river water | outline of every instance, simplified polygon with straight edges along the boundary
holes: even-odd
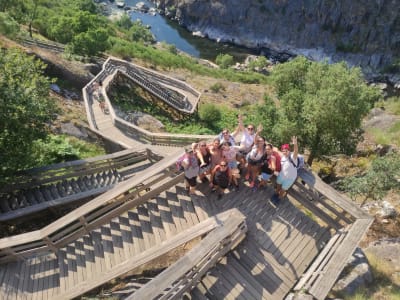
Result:
[[[130,11],[129,14],[133,21],[140,19],[144,25],[149,25],[151,31],[159,42],[165,42],[169,44],[175,45],[177,49],[187,53],[192,56],[213,61],[215,61],[216,56],[219,54],[229,54],[233,56],[236,61],[241,62],[250,54],[257,54],[253,50],[224,43],[219,43],[200,37],[194,36],[188,31],[174,22],[158,14],[154,15],[134,11]],[[154,4],[148,1],[138,0],[125,0],[126,6],[133,7],[139,2],[144,2],[149,7],[154,7]],[[118,9],[115,4],[110,4],[114,12],[123,12],[123,9]]]

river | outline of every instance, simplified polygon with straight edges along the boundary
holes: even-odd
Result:
[[[176,48],[192,56],[213,61],[215,61],[216,56],[219,54],[228,54],[233,56],[235,61],[241,62],[250,54],[256,54],[256,51],[242,47],[235,46],[231,44],[223,43],[218,43],[205,38],[194,36],[188,31],[174,22],[158,14],[154,15],[147,13],[143,13],[136,11],[128,11],[133,21],[140,19],[144,25],[150,26],[150,29],[158,42],[165,42],[176,46]],[[149,7],[154,7],[154,4],[148,1],[138,0],[125,0],[126,6],[133,7],[139,2],[144,2]],[[123,9],[118,9],[115,4],[109,4],[114,12],[123,12]]]

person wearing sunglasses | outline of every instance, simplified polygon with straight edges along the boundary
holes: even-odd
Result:
[[[211,172],[210,185],[213,191],[217,192],[218,198],[219,199],[221,199],[224,194],[226,189],[230,185],[232,176],[226,160],[222,160]]]

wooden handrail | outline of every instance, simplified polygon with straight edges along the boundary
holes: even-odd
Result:
[[[194,226],[190,227],[168,239],[162,242],[158,245],[136,255],[107,271],[97,276],[95,280],[90,282],[86,281],[83,281],[73,287],[67,292],[62,294],[62,299],[72,299],[91,289],[95,286],[98,286],[111,280],[116,277],[131,271],[150,261],[153,261],[174,249],[208,233],[216,228],[221,226],[233,216],[238,216],[238,211],[234,208],[233,210],[229,210],[204,220]]]
[[[50,224],[39,230],[10,237],[0,239],[0,254],[4,254],[0,259],[1,263],[10,259],[7,254],[11,251],[17,255],[16,251],[9,250],[13,248],[21,252],[21,256],[25,256],[24,251],[31,252],[40,252],[52,250],[48,246],[48,239],[59,248],[63,246],[71,237],[71,233],[68,229],[61,237],[57,237],[56,241],[52,240],[52,235],[54,235],[75,223],[79,223],[79,228],[74,230],[82,236],[87,229],[81,230],[83,227],[81,223],[82,218],[85,219],[97,210],[101,208],[110,206],[110,210],[106,210],[103,217],[99,215],[96,219],[96,226],[102,225],[115,216],[110,216],[110,211],[117,209],[122,205],[122,209],[128,209],[127,203],[132,206],[139,205],[155,195],[155,193],[160,193],[160,190],[154,189],[144,195],[137,198],[133,204],[129,202],[128,195],[133,192],[134,188],[140,187],[144,191],[148,186],[143,186],[143,182],[158,174],[170,168],[174,171],[176,157],[184,153],[184,149],[179,149],[159,162],[148,168],[140,172],[134,177],[126,181],[121,183],[113,189],[99,196],[90,202],[85,204]],[[178,177],[170,180],[170,184],[174,185],[183,178],[183,173]],[[169,176],[170,171],[160,177],[159,181]],[[163,185],[162,190],[166,189]],[[30,245],[36,245],[31,247]]]
[[[318,175],[312,172],[302,168],[299,172],[299,176],[307,185],[311,187],[319,193],[323,195],[329,199],[345,211],[352,215],[353,217],[358,218],[371,218],[371,216],[365,212],[360,209],[352,200],[345,195],[340,193],[330,186],[324,182],[322,180]]]
[[[219,223],[221,224],[212,231],[193,248],[171,266],[164,271],[152,280],[147,283],[137,291],[125,299],[127,300],[144,299],[169,299],[173,295],[177,300],[185,292],[195,286],[205,273],[209,269],[215,265],[220,258],[239,244],[244,239],[247,228],[245,221],[245,216],[236,209],[231,209],[231,214],[229,218]]]

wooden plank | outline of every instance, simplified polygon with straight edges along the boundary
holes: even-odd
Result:
[[[290,290],[293,279],[285,274],[285,269],[275,261],[272,264],[270,260],[267,261],[258,250],[256,244],[253,244],[250,248],[242,244],[231,253],[238,259],[241,264],[247,268],[253,275],[255,279],[267,289],[271,294],[278,289],[280,289],[285,293]]]
[[[214,268],[204,277],[203,276],[202,282],[207,289],[208,291],[207,297],[210,297],[218,300],[221,299],[235,299],[231,296],[228,296],[230,292],[231,291],[227,288],[226,288],[222,281],[219,277],[218,275],[218,271]]]
[[[310,229],[315,233],[310,236],[308,242],[306,238],[302,240],[302,244],[297,247],[287,259],[291,262],[292,266],[297,270],[299,274],[303,274],[306,269],[312,261],[316,258],[318,254],[321,249],[320,244],[321,246],[320,240],[327,240],[330,236],[330,231],[326,228],[322,227],[316,230]]]
[[[109,227],[105,225],[104,225],[100,227],[101,237],[101,243],[102,245],[105,264],[107,270],[111,269],[115,264],[115,259],[113,253],[114,253],[114,249],[112,241],[111,233]]]
[[[122,243],[122,247],[124,251],[124,256],[125,258],[130,257],[134,255],[133,248],[133,239],[130,226],[129,220],[127,214],[124,214],[120,216],[119,215],[118,220],[121,237]]]
[[[208,232],[218,226],[216,218],[210,218],[182,232],[170,239],[161,243],[161,244],[151,248],[145,252],[130,258],[124,262],[110,270],[100,273],[96,279],[76,284],[75,287],[67,292],[60,295],[60,299],[69,299],[77,296],[116,277],[126,273],[145,263],[155,259],[174,249],[179,245],[181,245],[191,240]],[[232,215],[232,210],[219,215],[217,219],[224,221]]]
[[[156,245],[154,233],[151,226],[150,219],[147,209],[147,208],[142,205],[138,207],[137,206],[138,215],[140,223],[140,228],[142,232],[144,244],[145,244],[145,248],[146,250]]]
[[[342,226],[339,222],[334,219],[324,211],[315,205],[315,203],[310,203],[310,201],[304,198],[302,194],[301,195],[301,191],[297,190],[297,187],[294,187],[290,189],[289,194],[291,196],[297,201],[301,203],[303,206],[309,210],[327,224],[333,228],[337,230],[341,228]]]
[[[156,244],[160,244],[162,241],[166,239],[165,236],[165,231],[162,224],[160,214],[158,210],[157,205],[153,202],[157,201],[155,199],[151,199],[144,205],[148,208],[147,209],[149,215],[149,219],[154,236]]]
[[[340,236],[342,236],[342,232],[338,232],[340,233],[336,233],[328,242],[327,245],[323,248],[322,252],[318,255],[317,259],[313,261],[312,265],[307,269],[307,272],[302,275],[300,280],[298,282],[294,288],[295,291],[299,291],[303,289],[308,282],[310,281],[310,277],[314,274],[321,263],[324,259],[325,257],[331,249],[333,245],[335,245]]]
[[[137,209],[128,212],[128,217],[132,233],[134,254],[138,254],[145,250],[146,246],[144,242],[143,235],[140,224],[139,217],[137,213]]]
[[[362,210],[349,198],[345,195],[340,193],[327,184],[322,181],[317,174],[311,172],[304,169],[300,169],[299,172],[299,176],[310,186],[318,191],[329,199],[335,203],[344,210],[348,212],[356,218],[367,218],[365,219],[371,218],[367,213]]]
[[[219,264],[215,267],[215,271],[214,273],[217,278],[218,282],[224,286],[227,292],[224,298],[222,299],[235,299],[242,300],[251,299],[255,299],[257,298],[250,297],[250,294],[244,286],[239,282],[230,275],[232,274],[225,274],[229,271],[225,270],[226,264]]]
[[[97,267],[95,259],[95,252],[93,242],[91,238],[91,235],[85,235],[81,240],[83,244],[83,247],[85,258],[84,257],[86,268],[86,280],[89,280],[95,276],[96,276],[97,272],[101,272],[101,269],[97,270]]]
[[[256,238],[259,243],[264,249],[268,249],[272,244],[273,246],[274,241],[279,233],[285,230],[288,225],[288,220],[291,220],[295,218],[298,212],[282,207],[282,209],[277,210],[275,214],[271,216],[267,222],[262,225],[268,231],[264,232],[261,231],[257,232]]]
[[[303,239],[307,239],[309,242],[308,236],[309,232],[314,228],[319,228],[316,224],[307,217],[303,215],[302,218],[302,222],[298,229],[295,229],[293,234],[290,239],[288,239],[278,247],[280,252],[279,255],[276,255],[277,261],[282,264],[286,261],[287,258],[291,256],[291,255],[301,244]]]
[[[341,209],[341,211],[337,210],[336,207],[332,206],[332,204],[336,204],[334,202],[328,199],[317,191],[308,186],[306,186],[296,181],[294,185],[298,188],[302,195],[307,196],[309,197],[311,202],[314,202],[314,205],[318,206],[318,204],[322,206],[328,210],[346,223],[351,224],[354,220],[349,219],[345,214],[347,213]],[[330,203],[327,202],[329,201]]]
[[[87,279],[87,272],[90,268],[86,265],[85,250],[84,252],[83,238],[79,239],[73,244],[75,249],[76,263],[77,273],[79,282]]]
[[[124,245],[122,237],[122,235],[119,223],[119,218],[115,218],[109,223],[108,228],[109,226],[110,230],[114,252],[115,264],[119,264],[121,262],[125,260],[125,252]]]
[[[186,221],[184,217],[183,210],[181,206],[178,198],[177,193],[173,193],[172,191],[166,191],[166,199],[167,197],[169,207],[170,207],[175,226],[176,226],[177,232],[180,232],[187,228],[187,225]],[[178,189],[175,191],[178,192]]]
[[[17,275],[19,278],[18,282],[18,286],[16,286],[16,299],[23,299],[24,297],[24,284],[26,281],[27,280],[26,275],[29,274],[27,268],[28,270],[28,267],[26,261],[21,261],[21,265],[19,269],[19,273],[17,273]]]
[[[367,219],[360,219],[355,222],[351,227],[343,242],[341,244],[330,261],[326,266],[324,276],[319,277],[316,281],[313,286],[309,291],[312,295],[318,299],[324,299],[330,290],[340,274],[347,262],[349,258],[353,253],[359,242],[374,220],[369,218]]]
[[[229,277],[234,278],[233,282],[237,284],[241,284],[245,289],[246,293],[243,293],[246,299],[272,299],[274,296],[274,294],[270,294],[259,282],[255,280],[253,276],[239,263],[236,260],[233,256],[229,255],[228,256],[227,264],[225,265],[226,271],[225,273],[227,278]]]
[[[182,207],[183,211],[184,217],[187,223],[187,226],[192,226],[198,223],[200,221],[199,220],[196,214],[193,206],[191,200],[192,197],[196,197],[198,196],[191,195],[190,197],[185,195],[178,195],[178,198],[180,202],[180,206]]]
[[[166,236],[167,239],[175,235],[176,231],[177,231],[174,222],[170,208],[168,205],[168,201],[165,197],[165,192],[164,194],[157,197],[157,204],[160,212],[160,216],[165,230]]]

